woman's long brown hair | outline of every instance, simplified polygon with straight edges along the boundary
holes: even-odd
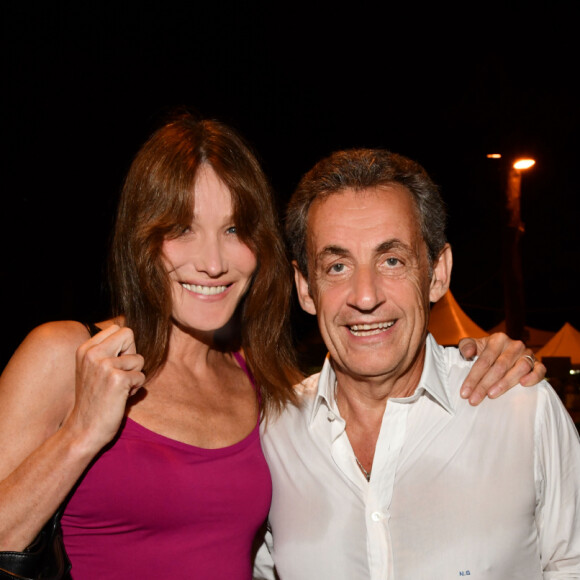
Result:
[[[163,241],[178,234],[191,223],[193,212],[193,188],[198,168],[204,164],[209,164],[230,190],[234,209],[234,220],[239,236],[255,254],[258,264],[250,289],[239,307],[240,332],[229,348],[242,347],[261,394],[265,410],[280,411],[288,401],[294,401],[292,386],[302,378],[298,370],[292,343],[289,317],[293,277],[284,246],[269,184],[257,160],[246,143],[231,127],[213,120],[200,120],[187,112],[181,112],[155,132],[137,153],[126,178],[121,196],[112,246],[111,279],[114,314],[124,315],[126,325],[134,330],[138,352],[145,357],[145,371],[150,378],[163,366],[168,352],[171,323],[172,302],[168,276],[161,255]]]

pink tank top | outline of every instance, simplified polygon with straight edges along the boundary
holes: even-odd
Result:
[[[258,424],[245,439],[229,447],[217,449],[198,448],[160,435],[127,418],[116,440],[98,456],[76,487],[62,519],[65,546],[72,563],[72,576],[75,580],[152,579],[251,579],[251,551],[254,535],[267,516],[271,499],[271,479],[260,445]],[[251,378],[243,360],[238,354],[236,358]]]

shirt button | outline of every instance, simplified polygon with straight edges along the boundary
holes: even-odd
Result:
[[[371,514],[371,518],[374,522],[378,522],[382,521],[383,517],[383,514],[380,512],[374,512]]]
[[[334,414],[335,413],[329,412],[328,411],[327,418],[329,422],[333,422],[336,418]]]

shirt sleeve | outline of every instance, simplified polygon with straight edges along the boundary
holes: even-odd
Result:
[[[271,553],[273,544],[272,534],[268,526],[264,540],[257,552],[254,563],[253,580],[277,580],[278,576],[275,571],[275,567]]]
[[[563,579],[580,578],[580,442],[578,432],[568,413],[552,388],[548,387],[540,393],[535,427],[536,475],[538,503],[536,513],[536,522],[539,536],[541,563],[545,579]]]

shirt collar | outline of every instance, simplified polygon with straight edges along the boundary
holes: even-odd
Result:
[[[427,392],[434,401],[446,410],[449,414],[454,414],[454,407],[449,391],[447,378],[448,373],[446,358],[444,354],[445,349],[437,344],[430,333],[426,340],[426,347],[425,362],[420,381],[413,395],[409,397],[396,399],[400,403],[412,403]],[[328,353],[318,378],[317,392],[310,417],[310,423],[313,422],[322,404],[324,404],[328,409],[338,413],[336,402],[336,376],[330,362]]]
[[[454,398],[450,392],[448,378],[449,372],[447,358],[445,355],[445,347],[438,345],[433,336],[429,333],[426,340],[426,351],[424,367],[419,384],[412,398],[417,397],[426,392],[440,405],[449,413],[453,414],[455,410],[455,406],[453,402]]]
[[[322,368],[319,374],[317,386],[317,392],[312,409],[310,419],[310,423],[313,422],[322,404],[323,404],[330,410],[335,411],[338,415],[338,411],[336,401],[336,376],[331,364],[330,363],[330,356],[327,354]]]

